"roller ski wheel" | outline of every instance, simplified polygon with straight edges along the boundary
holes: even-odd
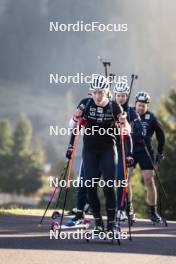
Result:
[[[91,234],[90,232],[87,232],[87,236],[86,241],[88,244],[90,242]]]
[[[112,236],[113,237],[109,238],[109,235],[107,239],[111,241],[110,242],[111,244],[115,244],[115,242],[117,242],[119,246],[121,243],[119,238],[115,238],[115,233],[116,233],[115,229],[113,233],[112,231]]]
[[[60,217],[60,213],[58,211],[54,211],[51,217],[54,221],[55,220],[59,218]]]
[[[163,223],[166,228],[168,225],[167,220],[164,218],[162,218]]]
[[[86,232],[86,234],[88,237],[87,239],[86,237],[86,242],[89,243],[92,235],[93,233],[93,239],[99,239],[100,232],[101,233],[105,233],[104,228],[103,222],[102,219],[96,219],[95,222],[95,226],[93,230],[89,232]]]
[[[120,224],[119,226],[116,222],[116,224],[113,222],[108,222],[107,227],[107,239],[110,240],[110,241],[113,245],[115,241],[120,245],[120,237],[121,231]]]
[[[50,230],[55,231],[59,229],[60,225],[58,221],[53,221],[51,225],[51,226]]]
[[[115,228],[117,235],[118,233],[121,237],[121,227],[117,224],[116,224]],[[121,245],[121,241],[119,237],[118,236],[117,242],[119,246]]]

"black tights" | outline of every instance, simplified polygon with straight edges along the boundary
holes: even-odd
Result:
[[[114,146],[101,150],[95,149],[91,150],[93,149],[86,148],[84,145],[83,150],[83,161],[85,177],[85,180],[90,180],[91,182],[93,178],[98,178],[96,182],[95,186],[87,187],[87,191],[90,205],[92,209],[94,218],[99,218],[101,217],[100,210],[100,203],[97,192],[98,179],[100,179],[100,170],[103,176],[103,179],[106,183],[109,179],[110,180],[114,181],[116,176],[117,158],[117,156],[116,147]],[[104,190],[104,192],[106,200],[106,204],[107,216],[109,221],[114,221],[115,217],[116,202],[115,195],[114,187],[109,187],[105,185]]]

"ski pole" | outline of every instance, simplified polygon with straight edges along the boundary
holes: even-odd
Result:
[[[159,208],[159,212],[161,216],[162,214],[162,202],[161,199],[162,201],[161,193],[161,189],[159,183],[158,185],[158,196]]]
[[[111,62],[105,61],[103,61],[103,60],[99,55],[98,58],[100,60],[104,67],[105,72],[105,76],[107,79],[108,75],[108,68],[107,70],[108,66],[110,67],[111,66]]]
[[[132,74],[131,77],[130,90],[129,97],[128,95],[127,105],[130,99],[131,94],[133,86],[134,80],[135,78],[137,80],[138,79],[138,75]]]
[[[71,157],[71,159],[69,161],[68,173],[67,178],[67,182],[65,194],[63,207],[61,217],[59,229],[59,231],[58,235],[60,236],[62,226],[63,218],[65,210],[66,203],[68,192],[68,190],[70,186],[70,181],[72,169],[73,162],[75,155],[78,139],[78,133],[77,133],[74,139],[73,147],[73,151]],[[79,123],[80,123],[78,120],[77,127],[76,131],[79,131]]]
[[[59,204],[61,197],[62,191],[64,187],[62,187],[64,186],[60,187],[60,189],[58,193],[58,198],[57,196],[56,202],[54,208],[56,210],[56,209],[59,205]],[[54,211],[51,217],[53,219],[54,219],[60,216],[59,212],[57,212],[59,211]],[[62,179],[64,182],[67,175],[68,169],[68,168],[67,166],[67,170],[66,170]],[[60,179],[59,182],[61,179],[60,177]]]
[[[60,201],[61,195],[63,188],[64,187],[61,187],[59,192],[57,200],[56,199],[55,210],[58,206]],[[63,180],[65,180],[67,174],[68,168],[67,166],[67,171],[66,169],[65,173],[63,177]]]
[[[58,187],[59,186],[56,186],[51,194],[50,199],[47,205],[43,215],[40,221],[39,225],[41,225],[43,221],[49,207],[55,195],[56,191]],[[60,179],[63,177],[64,173],[66,173],[68,169],[69,161],[67,161],[65,165],[61,174]]]
[[[124,139],[123,131],[124,125],[120,124],[120,133],[121,137],[122,153],[123,169],[124,177],[127,183],[128,183],[128,178],[126,162],[125,150]],[[122,197],[122,203],[124,206],[125,198],[126,198],[127,205],[128,206],[128,186],[127,185],[124,189]],[[131,223],[129,215],[129,211],[127,207],[128,219],[129,234],[129,238],[130,242],[132,240],[131,231]]]

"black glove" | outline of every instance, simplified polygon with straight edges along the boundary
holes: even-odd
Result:
[[[73,151],[73,148],[71,147],[69,147],[66,152],[66,157],[67,159],[71,159]]]
[[[158,163],[166,158],[164,154],[160,153],[157,153],[156,158],[156,163]]]

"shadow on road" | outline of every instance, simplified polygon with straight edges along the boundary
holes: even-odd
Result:
[[[49,250],[82,251],[92,252],[131,253],[161,255],[172,256],[176,256],[176,224],[172,223],[167,227],[156,227],[152,226],[149,222],[137,222],[134,226],[132,230],[133,234],[133,241],[126,240],[122,240],[121,247],[116,243],[113,244],[109,241],[105,241],[101,240],[97,241],[91,241],[88,243],[84,240],[80,240],[68,239],[64,240],[58,239],[54,239],[50,240],[49,236],[50,218],[46,218],[43,226],[40,230],[37,226],[40,220],[41,216],[18,216],[11,215],[7,216],[0,216],[0,248],[7,249],[18,249]],[[123,226],[121,231],[127,230],[127,226]]]

